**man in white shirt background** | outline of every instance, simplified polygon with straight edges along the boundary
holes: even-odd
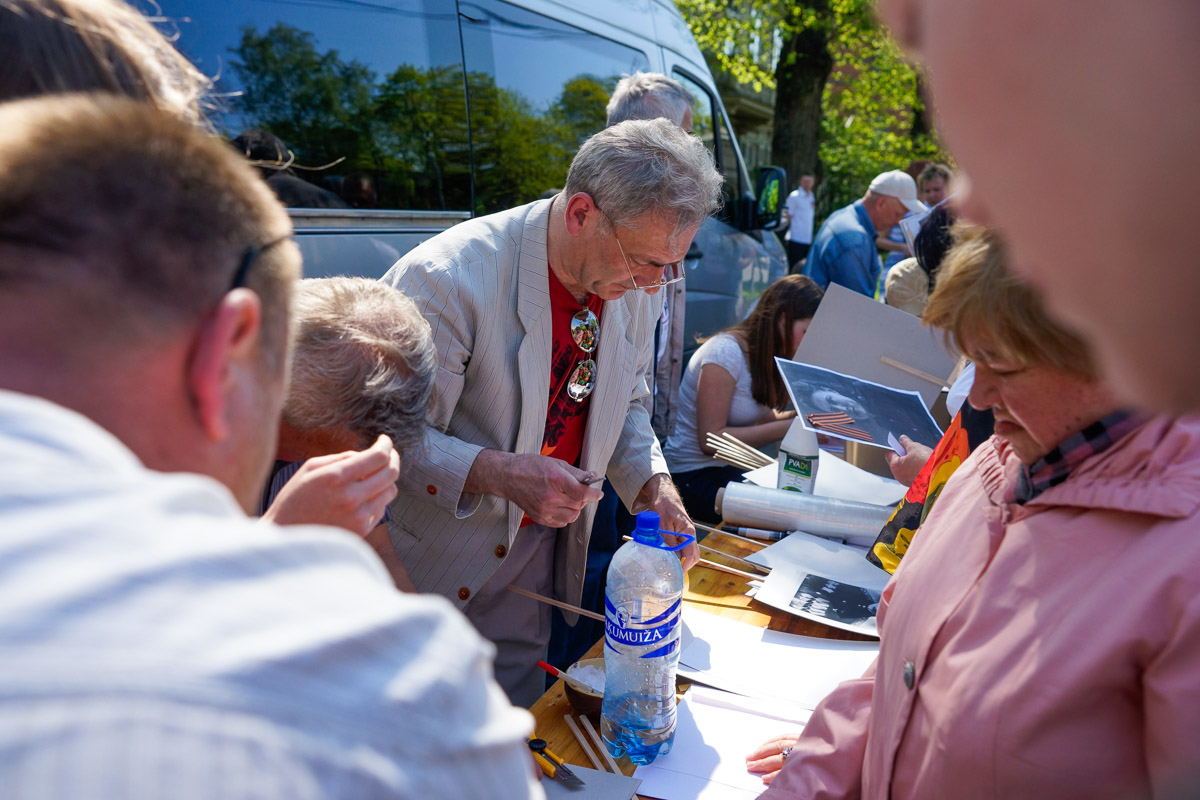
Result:
[[[786,227],[785,240],[790,273],[796,273],[800,271],[798,266],[806,257],[812,242],[815,211],[815,198],[813,192],[815,178],[812,173],[807,171],[801,174],[798,187],[786,197],[783,220]]]

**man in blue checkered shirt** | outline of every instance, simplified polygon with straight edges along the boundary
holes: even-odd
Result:
[[[881,292],[881,267],[876,242],[878,231],[887,231],[909,212],[925,210],[925,206],[917,197],[916,184],[910,176],[898,169],[877,175],[864,197],[830,215],[817,233],[807,259],[804,272],[824,289],[831,283],[837,283],[865,295],[879,299]]]

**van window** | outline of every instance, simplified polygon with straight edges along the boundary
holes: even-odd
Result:
[[[498,0],[459,0],[470,107],[476,188],[475,212],[485,214],[534,200],[549,190],[562,188],[572,156],[587,137],[604,127],[608,97],[623,74],[650,68],[644,52]]]
[[[720,107],[712,93],[705,87],[686,73],[676,69],[672,74],[693,96],[693,133],[699,136],[708,146],[712,152],[718,169],[724,177],[723,192],[724,205],[720,216],[724,218],[733,214],[734,201],[739,191],[739,170],[733,147],[722,121]]]
[[[178,31],[177,46],[205,73],[216,78],[223,105],[212,117],[220,133],[261,160],[277,162],[276,153],[283,151],[285,168],[263,169],[264,175],[286,204],[297,207],[462,210],[470,209],[470,153],[455,0],[375,0],[368,2],[279,3],[266,0],[159,0],[160,9],[143,4],[144,12],[171,20]]]

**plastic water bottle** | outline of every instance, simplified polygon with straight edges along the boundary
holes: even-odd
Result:
[[[670,548],[665,545],[659,531],[660,519],[656,512],[639,512],[633,538],[616,552],[608,570],[606,594],[605,655],[606,684],[602,710],[601,732],[609,751],[615,758],[626,754],[634,764],[644,765],[670,751],[676,728],[675,679],[680,650],[683,571],[675,552],[695,539]]]
[[[779,447],[777,488],[813,494],[819,464],[819,449],[815,432],[804,427],[801,420],[798,416],[791,424]]]

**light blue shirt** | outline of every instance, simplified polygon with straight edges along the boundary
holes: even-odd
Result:
[[[861,199],[836,211],[827,218],[818,232],[808,255],[804,273],[825,290],[831,281],[870,297],[875,297],[881,268],[876,242],[877,233]]]
[[[442,598],[398,594],[369,547],[346,532],[314,526],[280,527],[247,519],[225,487],[204,476],[150,472],[115,438],[80,415],[37,398],[0,391],[0,661],[0,795],[9,800],[56,798],[498,798],[540,797],[523,740],[532,729],[529,713],[510,707],[492,676],[492,647]]]

